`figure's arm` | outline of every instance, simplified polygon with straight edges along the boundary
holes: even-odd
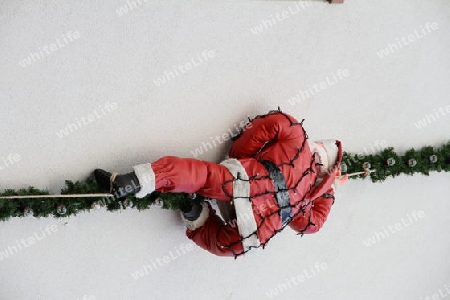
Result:
[[[228,155],[233,158],[241,158],[252,157],[257,154],[260,149],[268,142],[276,140],[278,141],[303,139],[305,134],[302,127],[295,118],[287,114],[276,111],[255,119],[246,126],[241,134],[234,142]]]
[[[187,222],[188,228],[186,232],[187,237],[193,241],[202,248],[218,256],[233,256],[236,254],[241,254],[243,251],[242,243],[236,243],[232,248],[232,250],[227,246],[238,241],[241,239],[237,226],[230,225],[236,223],[225,224],[223,220],[219,217],[211,207],[211,205],[205,203],[200,217],[192,223]]]
[[[320,230],[327,219],[334,201],[334,191],[331,187],[327,192],[323,194],[319,197],[312,201],[311,206],[309,206],[304,216],[302,215],[297,216],[290,224],[291,228],[301,233],[306,234],[310,234],[318,232]]]

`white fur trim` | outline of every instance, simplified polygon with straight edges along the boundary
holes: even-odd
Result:
[[[336,145],[336,140],[328,139],[326,140],[322,140],[313,142],[310,146],[312,152],[318,153],[322,165],[320,169],[321,176],[325,174],[336,164],[338,157],[338,148]]]
[[[206,202],[202,203],[202,210],[198,218],[192,221],[186,219],[182,213],[182,218],[184,219],[186,223],[186,227],[190,230],[192,230],[192,231],[197,229],[204,225],[209,216],[209,208],[207,204]]]
[[[139,181],[140,187],[141,187],[139,192],[134,195],[138,198],[142,198],[156,190],[155,189],[155,174],[152,168],[150,163],[146,163],[148,164],[144,164],[138,165],[133,167],[135,173]]]
[[[319,156],[317,160],[315,161],[321,164],[320,169],[320,176],[324,176],[327,172],[328,168],[328,162],[326,150],[321,146],[315,143],[314,142],[311,148],[311,151]]]
[[[233,193],[234,203],[237,219],[237,224],[239,232],[242,237],[248,237],[243,240],[243,244],[244,250],[248,250],[251,247],[256,247],[260,246],[260,241],[257,234],[250,235],[257,230],[257,224],[253,212],[252,203],[249,199],[250,195],[250,184],[248,175],[240,162],[236,159],[228,159],[221,162],[220,164],[226,167],[236,180],[233,183]],[[238,177],[238,173],[242,180],[237,179]]]
[[[339,149],[336,144],[336,140],[332,140],[330,139],[328,140],[323,140],[322,142],[327,153],[329,168],[332,168],[336,163],[338,159],[338,155]]]

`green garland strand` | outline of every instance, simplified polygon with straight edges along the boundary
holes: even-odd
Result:
[[[402,155],[397,154],[392,147],[386,148],[379,153],[366,156],[362,155],[351,154],[344,152],[341,167],[342,174],[349,174],[362,171],[375,170],[369,173],[351,177],[350,178],[354,179],[370,177],[373,182],[382,182],[388,177],[395,177],[401,174],[412,175],[419,173],[428,176],[431,171],[442,172],[450,172],[450,141],[438,148],[434,148],[429,145],[418,150],[411,148]]]
[[[22,217],[32,215],[36,217],[47,217],[51,215],[56,218],[74,215],[81,212],[104,207],[109,211],[115,211],[130,208],[141,210],[149,209],[153,205],[160,205],[165,209],[175,210],[189,205],[193,202],[201,202],[206,199],[200,195],[181,193],[165,193],[155,192],[143,198],[138,198],[131,196],[124,200],[118,200],[112,197],[108,198],[69,198],[11,199],[0,199],[0,220],[5,221],[13,217]],[[424,147],[419,150],[410,149],[403,155],[398,155],[393,148],[386,148],[379,153],[366,156],[344,152],[341,166],[342,174],[372,170],[376,171],[356,176],[350,177],[354,179],[370,177],[373,182],[382,182],[388,177],[393,177],[403,174],[412,175],[418,173],[428,175],[432,171],[442,172],[440,171],[450,172],[450,141],[448,143],[436,149],[430,146]],[[61,194],[79,194],[102,193],[93,179],[89,178],[85,181],[65,181],[65,187],[61,190]],[[49,191],[28,187],[30,188],[17,190],[7,189],[3,191],[0,196],[50,195]]]
[[[175,210],[189,205],[193,202],[200,202],[204,200],[203,196],[193,194],[179,193],[165,193],[155,192],[143,198],[137,198],[131,195],[125,199],[120,201],[113,197],[60,198],[50,198],[28,199],[24,198],[18,199],[0,199],[0,220],[5,221],[12,217],[22,217],[32,215],[35,217],[47,217],[51,215],[57,218],[75,215],[79,212],[88,211],[102,207],[106,207],[107,211],[115,211],[130,208],[135,208],[141,211],[149,208],[153,205],[160,205],[164,209],[168,209]],[[61,190],[61,194],[80,194],[103,193],[91,177],[85,181],[78,181],[74,182],[67,180],[65,182],[65,187]],[[8,189],[1,193],[0,196],[50,195],[49,191],[37,189],[33,187],[16,190]]]

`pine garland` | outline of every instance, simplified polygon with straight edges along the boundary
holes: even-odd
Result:
[[[32,215],[36,217],[47,217],[51,215],[56,218],[74,215],[80,212],[105,207],[109,211],[115,211],[130,208],[141,210],[149,209],[152,205],[161,204],[162,208],[175,210],[188,206],[191,202],[203,202],[205,197],[182,193],[165,193],[155,192],[143,198],[138,198],[131,196],[124,200],[118,200],[112,197],[87,198],[69,198],[11,199],[0,199],[0,220],[5,221],[12,217],[22,217]],[[419,173],[426,175],[433,171],[439,172],[443,171],[450,172],[450,141],[437,149],[430,146],[423,147],[419,150],[411,149],[407,151],[402,155],[397,154],[392,147],[384,149],[379,153],[366,156],[344,152],[341,167],[342,174],[348,174],[363,171],[367,173],[349,178],[355,179],[370,177],[373,182],[382,182],[388,177],[395,177],[401,174],[412,175]],[[65,181],[65,187],[61,190],[61,194],[86,194],[102,192],[93,179],[89,178],[85,181]],[[18,190],[7,189],[2,192],[0,196],[50,195],[49,191],[30,187]]]
[[[107,211],[115,211],[130,208],[137,208],[139,211],[148,209],[153,205],[160,205],[164,209],[168,209],[175,210],[191,204],[193,202],[199,202],[204,201],[204,197],[193,194],[179,193],[165,193],[155,192],[143,198],[138,198],[130,196],[123,200],[119,200],[113,197],[105,197],[67,198],[11,199],[0,199],[0,220],[5,221],[12,217],[22,217],[32,215],[35,217],[47,217],[51,215],[57,218],[75,215],[79,212],[88,211],[102,207],[106,207]],[[67,180],[65,182],[65,187],[61,190],[61,194],[80,194],[103,193],[91,177],[85,181],[78,181],[74,182]],[[8,189],[1,193],[0,196],[50,195],[49,191],[37,189],[33,187],[16,190]]]
[[[450,172],[450,141],[438,148],[434,148],[429,145],[418,150],[411,148],[402,155],[398,155],[392,147],[387,148],[376,154],[366,156],[362,155],[351,154],[344,152],[341,167],[342,174],[348,174],[362,171],[366,171],[366,174],[350,177],[354,179],[370,177],[373,182],[382,182],[388,177],[395,177],[401,174],[412,175],[419,173],[428,176],[430,172],[434,171],[439,172]]]

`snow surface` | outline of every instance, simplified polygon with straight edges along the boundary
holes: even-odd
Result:
[[[116,10],[128,3],[122,0],[65,2],[51,1],[3,1],[0,11],[1,57],[0,88],[2,129],[0,133],[0,188],[18,188],[30,185],[58,192],[65,179],[85,179],[96,166],[125,173],[134,165],[154,160],[163,155],[194,157],[195,150],[214,137],[231,131],[248,117],[279,107],[303,120],[311,139],[334,138],[341,139],[348,152],[368,151],[383,142],[400,150],[425,145],[439,145],[447,141],[450,131],[449,100],[450,54],[450,2],[446,0],[423,1],[401,0],[346,0],[343,5],[331,5],[322,1],[303,2],[271,1],[128,1],[134,9],[119,16]],[[34,244],[0,260],[0,299],[289,299],[425,299],[435,294],[442,299],[450,290],[449,191],[450,174],[433,174],[428,177],[399,177],[378,185],[367,181],[353,181],[338,189],[336,202],[325,226],[318,234],[300,237],[288,229],[272,240],[266,249],[238,259],[216,257],[189,243],[178,213],[155,208],[142,212],[131,210],[113,213],[100,210],[60,220],[27,218],[11,220],[0,225],[0,253],[11,250],[22,239],[41,237]],[[228,140],[197,157],[205,160],[220,161],[230,145]],[[367,247],[368,239],[398,223],[400,229]],[[299,92],[325,82],[313,96],[302,99]],[[174,73],[165,84],[156,79],[170,71]],[[190,63],[190,70],[174,72],[173,67]],[[337,77],[339,70],[348,72],[348,76]],[[380,59],[382,48],[389,53]],[[300,102],[289,103],[297,95]],[[263,30],[255,35],[257,25]],[[71,133],[67,123],[74,123]],[[143,276],[135,279],[139,270]]]

